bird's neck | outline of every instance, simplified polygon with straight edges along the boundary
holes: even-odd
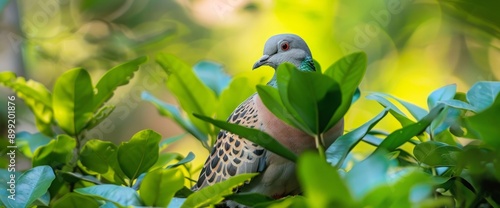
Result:
[[[315,71],[315,67],[314,64],[312,57],[308,56],[299,64],[301,65],[294,65],[296,66],[298,70],[302,71],[311,72]],[[277,87],[277,73],[275,72],[272,78],[267,84],[268,85],[273,87]]]

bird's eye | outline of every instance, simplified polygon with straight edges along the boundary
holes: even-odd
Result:
[[[290,49],[290,46],[288,42],[285,41],[281,43],[281,46],[280,46],[283,51],[286,51]]]

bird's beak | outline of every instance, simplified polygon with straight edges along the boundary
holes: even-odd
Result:
[[[267,60],[268,60],[270,56],[268,55],[264,55],[254,64],[252,69],[255,69],[259,67],[267,64]]]

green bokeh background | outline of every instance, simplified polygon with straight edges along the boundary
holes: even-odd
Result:
[[[272,75],[273,70],[267,66],[251,72],[252,65],[262,54],[264,42],[272,35],[282,33],[295,33],[306,40],[316,60],[325,68],[341,57],[355,51],[366,51],[368,58],[368,67],[365,78],[360,87],[363,93],[360,100],[352,106],[345,119],[347,130],[359,127],[383,109],[375,102],[363,98],[368,92],[376,91],[388,93],[426,108],[426,98],[434,89],[452,83],[457,83],[459,91],[467,91],[476,80],[500,80],[500,23],[499,2],[494,0],[476,1],[370,0],[308,1],[264,0],[260,1],[242,0],[127,0],[123,1],[71,0],[10,1],[0,0],[0,61],[0,71],[9,70],[40,82],[51,89],[57,77],[66,70],[76,67],[83,67],[91,73],[94,83],[110,68],[120,63],[142,55],[150,55],[150,62],[143,67],[130,84],[119,89],[111,101],[118,106],[111,118],[113,123],[102,124],[95,136],[118,143],[129,138],[135,133],[146,128],[160,132],[164,138],[181,134],[182,130],[171,121],[159,115],[152,105],[141,101],[140,94],[144,89],[169,102],[176,102],[163,83],[167,77],[153,60],[158,52],[169,52],[192,65],[204,59],[221,63],[230,75],[247,73]],[[208,154],[196,140],[188,136],[168,150],[185,154],[193,150],[198,157],[194,164],[201,165]],[[35,131],[33,117],[21,105],[18,109],[20,124],[18,130]],[[391,131],[400,127],[396,120],[384,119],[377,128]],[[361,153],[371,151],[369,147],[361,145],[356,150]],[[2,94],[12,94],[7,89],[1,89]]]

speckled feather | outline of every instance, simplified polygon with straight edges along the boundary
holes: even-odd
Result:
[[[262,170],[264,161],[263,158],[265,151],[265,149],[256,144],[228,131],[221,130],[217,138],[215,145],[202,170],[198,181],[194,190],[217,183],[237,174],[259,172],[259,163]],[[234,112],[229,117],[227,122],[241,125],[246,127],[253,128],[259,127],[263,124],[258,121],[258,112],[252,96],[238,106]]]

